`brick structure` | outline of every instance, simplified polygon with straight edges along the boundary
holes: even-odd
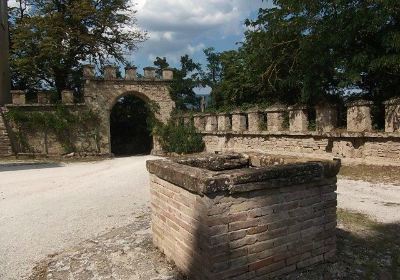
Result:
[[[303,106],[292,106],[288,108],[289,114],[289,130],[295,132],[307,131],[309,122],[308,118],[307,107]]]
[[[400,98],[395,98],[384,102],[385,106],[385,132],[391,133],[394,132],[400,132]]]
[[[316,130],[318,131],[325,132],[329,132],[333,130],[337,127],[338,119],[338,112],[337,107],[332,105],[326,104],[319,104],[316,108]]]
[[[271,278],[318,263],[330,260],[336,253],[336,176],[340,167],[340,161],[312,162],[297,162],[297,160],[262,156],[225,155],[177,160],[160,160],[147,162],[151,183],[152,228],[154,244],[186,274],[192,279],[200,280],[247,279],[262,279]],[[257,168],[248,168],[252,165]]]
[[[372,130],[371,107],[374,102],[363,100],[358,100],[356,101],[350,102],[346,104],[347,110],[347,130],[351,132],[363,132]]]
[[[284,114],[286,110],[286,107],[280,104],[276,104],[266,109],[267,117],[267,127],[268,131],[280,131],[284,130],[283,128],[284,118]]]

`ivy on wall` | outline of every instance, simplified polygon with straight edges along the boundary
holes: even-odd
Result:
[[[87,143],[92,142],[96,142],[96,152],[100,152],[99,146],[100,134],[98,129],[100,120],[98,115],[94,112],[90,110],[75,110],[64,105],[56,105],[54,110],[48,111],[27,111],[20,108],[11,108],[5,115],[9,124],[12,124],[14,135],[16,139],[18,152],[35,152],[35,150],[29,142],[28,135],[32,135],[32,133],[43,135],[44,153],[49,154],[49,135],[54,135],[63,148],[65,153],[80,152],[77,147],[78,140],[81,142],[81,148],[85,149],[83,141]],[[86,148],[89,149],[89,143]]]

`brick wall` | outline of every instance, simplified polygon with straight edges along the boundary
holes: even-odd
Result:
[[[269,168],[265,173],[259,173],[257,178],[266,177],[258,182],[248,182],[240,176],[245,174],[251,177],[249,169],[245,168],[242,174],[237,177],[236,183],[229,182],[229,191],[221,191],[221,187],[211,187],[209,191],[197,192],[189,185],[198,183],[184,179],[188,175],[192,180],[197,171],[190,167],[170,163],[161,168],[148,167],[151,174],[151,191],[152,225],[154,244],[186,274],[193,279],[263,279],[283,274],[321,262],[330,260],[335,254],[336,248],[336,173],[323,172],[318,167],[304,164]],[[174,178],[177,174],[166,169],[176,169],[180,178]],[[206,172],[202,178],[206,178],[211,174]],[[154,161],[149,165],[158,165]],[[217,175],[214,179],[219,180]]]

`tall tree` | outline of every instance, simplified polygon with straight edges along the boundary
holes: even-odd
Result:
[[[11,10],[11,64],[12,72],[18,74],[13,76],[13,85],[28,89],[53,88],[58,92],[73,85],[73,78],[79,70],[81,63],[87,61],[101,65],[109,61],[125,62],[124,54],[128,51],[132,51],[136,49],[138,43],[146,40],[146,34],[137,29],[135,14],[129,0],[19,0],[20,6]]]

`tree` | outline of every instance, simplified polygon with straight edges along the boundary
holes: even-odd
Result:
[[[156,57],[156,59],[153,63],[158,69],[156,71],[157,74],[160,78],[162,75],[162,70],[167,68],[169,67],[169,63],[167,61],[166,57],[160,58],[161,57]]]
[[[81,63],[86,61],[101,65],[111,60],[118,62],[125,62],[124,52],[136,50],[137,44],[146,39],[146,34],[137,30],[136,25],[135,12],[130,5],[128,0],[19,0],[20,7],[11,9],[11,22],[10,26],[11,36],[11,67],[13,74],[13,86],[25,89],[55,89],[59,94],[64,88],[72,87],[75,83],[73,77],[77,77],[79,72]]]
[[[201,64],[195,62],[187,55],[183,55],[180,60],[180,69],[174,69],[174,78],[171,85],[171,92],[170,90],[171,98],[175,101],[177,110],[186,110],[189,108],[198,108],[200,99],[196,95],[194,89],[202,85],[202,73]],[[157,66],[159,71],[163,69],[168,67],[169,65],[165,58],[157,58],[153,65]]]

